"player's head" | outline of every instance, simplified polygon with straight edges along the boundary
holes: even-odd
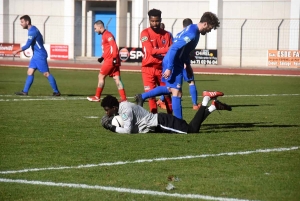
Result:
[[[206,35],[205,34],[210,32],[213,29],[217,29],[220,25],[219,19],[218,18],[214,13],[210,12],[205,12],[201,18],[200,20],[200,24],[202,24],[202,29],[201,27],[200,32],[202,35]]]
[[[166,24],[162,23],[160,24],[160,28],[164,30],[165,29],[165,25]]]
[[[27,15],[22,15],[24,16],[20,17],[21,25],[23,28],[24,29],[28,29],[28,26],[32,25],[31,24],[31,18]]]
[[[160,29],[161,19],[162,21],[161,16],[162,11],[161,13],[161,11],[156,9],[153,9],[148,12],[150,27],[151,27],[153,31],[158,32]]]
[[[183,21],[183,28],[184,28],[190,25],[191,24],[193,24],[192,20],[189,18],[185,18]]]
[[[97,20],[94,24],[94,31],[99,34],[104,34],[102,33],[106,30],[105,29],[103,21],[99,20]]]
[[[116,97],[109,95],[106,96],[106,97],[102,99],[101,104],[101,105],[105,111],[108,116],[113,116],[118,113],[119,103],[119,102]]]

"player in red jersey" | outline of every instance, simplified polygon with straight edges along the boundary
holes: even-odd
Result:
[[[172,43],[172,37],[170,33],[160,28],[161,20],[161,10],[153,9],[148,12],[150,26],[142,31],[140,35],[140,39],[142,44],[142,49],[144,56],[142,62],[142,76],[144,87],[144,91],[146,92],[158,86],[165,86],[165,83],[161,82],[162,74],[162,61],[164,56],[167,52]],[[155,96],[149,99],[149,104],[150,112],[157,113],[157,108]],[[168,113],[172,113],[171,97],[167,95],[165,100],[167,104],[166,103],[166,108]]]
[[[121,80],[120,73],[120,63],[118,47],[115,41],[115,39],[112,33],[105,29],[104,24],[101,20],[99,20],[94,23],[94,29],[99,35],[102,34],[102,48],[103,52],[102,57],[98,59],[99,64],[100,63],[104,62],[100,70],[98,77],[98,85],[96,91],[95,96],[87,97],[88,100],[94,102],[99,102],[100,100],[101,94],[104,88],[105,84],[105,79],[107,76],[112,77],[114,79],[118,89],[121,98],[121,102],[127,100],[126,94],[124,88],[124,86]]]

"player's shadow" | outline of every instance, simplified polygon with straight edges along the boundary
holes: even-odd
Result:
[[[204,124],[201,126],[201,130],[206,132],[209,133],[216,133],[217,130],[220,130],[220,132],[229,132],[236,131],[240,132],[242,130],[231,130],[234,129],[243,129],[243,131],[253,131],[253,128],[283,128],[300,127],[299,125],[292,125],[276,124],[259,122],[256,122],[252,123],[233,123],[215,124]],[[228,129],[227,131],[225,130]]]
[[[208,81],[211,82],[216,81],[220,81],[218,80],[204,80],[198,79],[200,80],[193,80],[199,82],[204,82]]]
[[[62,93],[63,96],[76,97],[84,96],[88,97],[89,96],[93,96],[96,94],[64,94]],[[108,95],[112,95],[110,94],[102,94],[101,97],[104,97]]]
[[[250,107],[265,106],[274,106],[274,104],[258,104],[260,105],[256,104],[240,104],[238,105],[230,105],[232,108],[237,107],[235,108],[240,107]]]

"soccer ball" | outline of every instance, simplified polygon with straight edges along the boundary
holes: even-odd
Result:
[[[117,127],[123,127],[124,125],[124,123],[121,116],[119,115],[117,115],[113,117],[112,121],[112,125],[116,126]]]

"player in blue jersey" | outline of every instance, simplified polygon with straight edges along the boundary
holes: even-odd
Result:
[[[44,47],[44,43],[43,38],[41,34],[37,28],[35,26],[31,25],[31,18],[27,15],[23,15],[25,16],[20,17],[21,25],[24,29],[28,29],[28,39],[25,45],[19,49],[13,52],[13,56],[14,55],[31,47],[33,54],[33,55],[29,64],[27,72],[27,77],[24,88],[21,92],[15,92],[16,95],[28,95],[28,92],[34,80],[34,74],[36,70],[40,71],[48,80],[53,90],[53,96],[60,96],[60,93],[57,86],[56,81],[53,75],[51,73],[50,75],[47,59],[48,55]]]
[[[210,32],[213,29],[217,29],[220,24],[218,17],[213,13],[209,12],[205,12],[201,18],[199,24],[192,24],[188,26],[178,34],[175,36],[173,45],[170,48],[163,60],[163,72],[162,81],[166,83],[166,85],[172,94],[172,105],[174,114],[177,118],[182,119],[182,107],[181,102],[184,65],[186,65],[186,69],[187,77],[190,78],[194,75],[190,64],[190,52],[195,49],[198,43],[200,36]]]
[[[195,110],[198,110],[200,105],[198,103],[198,94],[194,79],[194,75],[193,75],[190,77],[188,77],[186,69],[186,64],[183,73],[184,82],[185,80],[189,85],[189,90],[192,100],[193,107],[191,107]],[[160,99],[157,101],[157,105],[163,109],[167,108],[166,107],[164,102],[164,95],[161,95]],[[183,21],[183,28],[185,28],[191,24],[193,24],[192,20],[189,18],[185,18]],[[161,23],[161,28],[163,29],[164,29],[164,25],[165,24]],[[163,28],[162,27],[163,24]]]

